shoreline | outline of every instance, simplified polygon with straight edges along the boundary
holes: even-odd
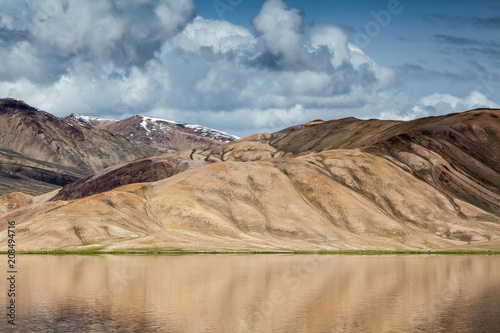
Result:
[[[165,255],[170,256],[193,255],[263,255],[277,254],[284,255],[500,255],[500,251],[493,251],[489,250],[483,251],[466,250],[462,251],[442,251],[438,250],[434,251],[390,251],[368,250],[336,251],[192,251],[176,250],[154,251],[110,251],[88,250],[55,250],[53,251],[16,251],[16,255]],[[0,251],[0,255],[8,255],[8,251]]]

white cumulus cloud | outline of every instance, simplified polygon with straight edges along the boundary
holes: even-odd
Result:
[[[264,41],[267,47],[272,54],[278,57],[282,57],[284,64],[297,62],[303,51],[301,46],[303,23],[303,15],[300,10],[293,8],[287,8],[287,5],[281,0],[269,0],[264,4],[260,13],[252,21],[253,25],[257,32],[261,34]]]
[[[472,109],[484,107],[487,108],[500,108],[500,104],[494,102],[488,99],[483,93],[476,91],[472,91],[468,96],[461,98],[448,94],[438,94],[438,93],[423,97],[419,101],[422,106],[434,109],[436,113],[441,114],[455,112],[460,112]]]

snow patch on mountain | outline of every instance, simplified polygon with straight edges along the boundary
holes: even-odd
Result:
[[[234,140],[241,139],[237,136],[221,131],[199,125],[182,122],[169,120],[158,118],[143,116],[141,116],[142,118],[141,126],[147,130],[148,134],[152,131],[147,127],[147,121],[150,121],[155,127],[152,128],[153,131],[159,128],[165,131],[169,129],[165,129],[162,123],[165,123],[179,126],[184,128],[188,128],[196,132],[205,137],[210,137],[217,140],[225,140],[226,142]]]
[[[191,145],[182,143],[182,140],[186,140],[196,146],[203,145],[207,145],[213,142],[225,143],[239,139],[239,137],[214,129],[195,124],[152,117],[138,115],[122,120],[114,120],[76,114],[73,113],[65,119],[83,126],[91,126],[100,129],[104,129],[113,133],[117,133],[130,139],[147,144],[161,145],[165,144],[169,147],[172,143],[172,138],[175,138],[175,145],[184,147]]]
[[[97,117],[87,116],[73,113],[72,112],[68,118],[67,116],[67,118],[76,123],[83,126],[87,125],[93,121],[115,121],[117,120],[99,118]]]
[[[148,129],[147,124],[147,119],[143,117],[142,122],[141,120],[141,125],[146,131],[148,135],[149,135],[151,131]]]

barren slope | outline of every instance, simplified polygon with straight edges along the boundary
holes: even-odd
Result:
[[[92,175],[64,186],[52,200],[63,200],[76,199],[110,190],[119,186],[142,182],[151,182],[161,180],[193,168],[212,163],[224,161],[239,161],[243,162],[266,159],[280,156],[276,149],[268,145],[270,134],[257,134],[246,138],[228,143],[222,146],[188,149],[151,156],[111,166]]]
[[[80,169],[73,167],[66,167],[51,163],[42,161],[24,156],[9,149],[0,148],[0,194],[15,192],[21,192],[32,195],[36,195],[52,191],[77,180],[86,175]]]
[[[19,249],[32,250],[76,249],[82,247],[99,248],[104,247],[108,250],[142,249],[229,250],[322,250],[345,249],[432,249],[466,245],[472,241],[477,246],[488,246],[488,241],[497,241],[500,235],[500,218],[468,204],[454,201],[423,181],[416,179],[386,159],[355,150],[338,150],[296,159],[277,159],[244,163],[236,162],[216,163],[190,170],[159,182],[123,186],[111,191],[72,201],[44,202],[14,211],[0,219],[0,228],[5,228],[8,220],[16,220],[20,232],[17,237]]]
[[[425,126],[419,126],[399,135],[380,142],[365,150],[390,159],[396,163],[406,165],[412,174],[450,195],[470,203],[496,215],[500,215],[500,110],[476,110],[447,116],[437,117]]]

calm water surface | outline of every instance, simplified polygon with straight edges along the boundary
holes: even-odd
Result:
[[[346,256],[267,255],[117,256],[31,256],[18,256],[17,298],[17,323],[15,332],[375,332],[500,332],[500,256]],[[2,283],[0,292],[2,309],[7,307],[7,283]],[[0,324],[0,332],[9,332],[5,313]]]

